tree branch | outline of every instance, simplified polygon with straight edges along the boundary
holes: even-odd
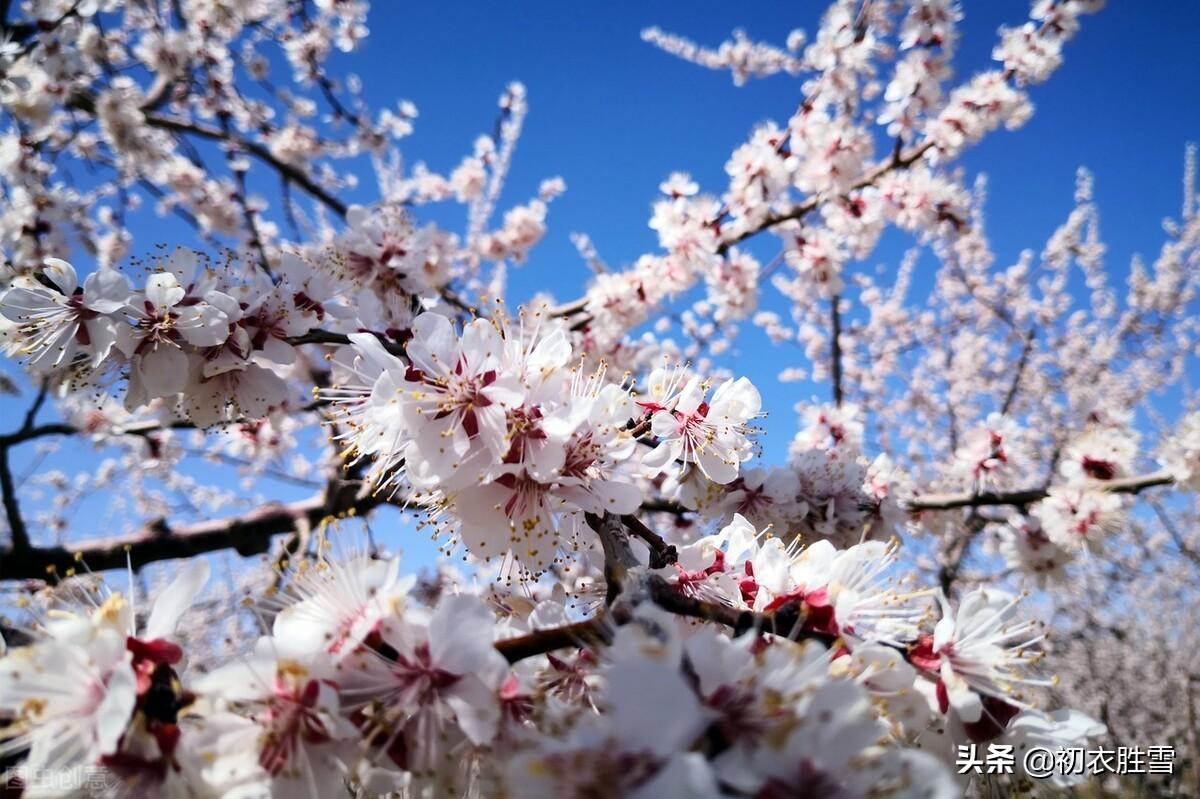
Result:
[[[317,328],[298,336],[293,336],[287,339],[287,343],[297,346],[305,344],[322,344],[348,346],[352,343],[347,335],[328,331]],[[381,343],[388,352],[397,355],[405,355],[405,348],[397,343],[381,339]]]
[[[1005,492],[993,492],[929,494],[915,497],[907,503],[907,509],[914,513],[927,510],[945,510],[964,507],[1011,506],[1024,507],[1043,499],[1049,494],[1046,486]],[[1144,475],[1092,483],[1087,487],[1104,491],[1135,494],[1149,488],[1174,484],[1174,477],[1168,472],[1162,471]]]
[[[717,249],[717,254],[724,255],[734,246],[758,234],[788,221],[801,219],[814,211],[829,198],[821,196],[812,196],[781,211],[768,214],[759,225],[722,239]],[[907,168],[919,160],[934,147],[934,141],[928,141],[904,153],[897,153],[880,163],[864,174],[862,178],[850,187],[849,191],[855,191],[872,185],[889,172]],[[572,329],[579,329],[587,324],[589,316],[586,312],[587,296],[559,305],[551,312],[560,316],[582,316],[573,323]]]
[[[621,516],[621,521],[630,532],[648,545],[651,551],[650,568],[662,568],[676,562],[678,558],[676,547],[668,542],[652,530],[633,514]]]
[[[381,495],[370,493],[360,497],[361,484],[356,482],[338,482],[330,490],[298,502],[268,506],[240,516],[171,527],[165,520],[154,521],[134,535],[82,542],[72,546],[18,548],[0,556],[0,580],[45,579],[51,575],[66,575],[82,563],[93,572],[126,567],[127,560],[135,569],[152,562],[194,556],[231,548],[246,557],[268,551],[273,536],[294,531],[299,520],[315,527],[328,517],[364,514],[389,501]]]
[[[0,489],[10,532],[10,547],[14,553],[28,551],[30,543],[27,530],[19,506],[9,460],[9,450],[8,446],[1,446],[0,451]],[[3,563],[0,563],[0,575],[3,575]],[[11,555],[6,555],[3,560],[7,561]]]
[[[1001,406],[1001,414],[1007,414],[1011,408],[1018,394],[1021,381],[1028,362],[1029,357],[1032,351],[1036,336],[1036,328],[1031,327],[1024,337],[1024,341],[1012,381]]]
[[[217,128],[186,120],[182,120],[153,113],[145,113],[145,121],[152,127],[182,133],[187,133],[212,140],[228,142],[249,153],[270,166],[290,181],[298,186],[342,218],[346,216],[348,209],[347,205],[317,183],[302,169],[282,161],[274,156],[265,146],[233,134],[226,134]]]
[[[743,231],[737,235],[723,241],[717,250],[721,254],[725,254],[734,245],[784,222],[801,219],[818,208],[827,197],[813,196],[780,212],[769,214],[759,226]],[[933,141],[928,141],[903,154],[888,158],[869,171],[851,187],[850,191],[861,189],[872,185],[889,172],[899,169],[905,169],[917,161],[935,146]]]
[[[831,373],[833,397],[836,406],[841,407],[844,399],[843,384],[842,354],[840,340],[841,331],[840,294],[835,293],[831,299]]]
[[[611,628],[604,616],[597,616],[583,621],[558,627],[535,631],[525,635],[496,642],[495,648],[511,663],[560,649],[576,647],[585,647],[595,644],[608,644],[611,640]]]

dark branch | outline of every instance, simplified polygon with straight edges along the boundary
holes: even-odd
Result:
[[[304,170],[278,159],[265,146],[232,134],[226,134],[217,128],[186,120],[182,120],[153,113],[146,113],[145,117],[147,124],[153,127],[180,133],[187,133],[212,140],[229,142],[265,163],[333,211],[340,217],[344,218],[348,210],[348,206],[312,179]]]
[[[16,549],[0,556],[0,580],[45,579],[53,575],[63,576],[82,565],[93,571],[125,568],[127,561],[136,569],[151,562],[188,557],[232,548],[244,557],[268,552],[273,536],[294,531],[298,524],[319,525],[324,519],[349,514],[362,515],[387,502],[385,498],[371,494],[360,496],[361,484],[354,482],[338,482],[334,489],[294,503],[267,506],[241,516],[176,526],[160,520],[146,525],[140,532],[130,536],[82,542],[69,548],[63,546]]]
[[[994,492],[990,491],[918,495],[908,502],[906,507],[912,512],[931,510],[945,510],[964,507],[1005,506],[1025,507],[1046,498],[1048,491],[1046,486],[1005,492]],[[1158,472],[1146,475],[1091,483],[1090,488],[1117,493],[1127,493],[1136,494],[1146,489],[1174,484],[1174,478],[1169,472]]]
[[[1030,328],[1025,337],[1012,381],[1001,406],[1001,414],[1007,414],[1011,408],[1018,394],[1021,381],[1034,345],[1036,334],[1035,328]]]
[[[536,631],[519,637],[498,641],[495,645],[497,650],[511,663],[560,649],[606,644],[611,641],[609,625],[602,616],[563,626]]]
[[[840,294],[834,294],[831,300],[830,320],[831,324],[831,374],[834,403],[839,407],[843,404],[844,395],[843,390],[843,379],[842,356],[840,339],[841,333]]]
[[[10,533],[10,546],[14,553],[28,551],[30,543],[27,530],[20,510],[16,494],[16,490],[9,461],[9,448],[0,446],[0,488]],[[0,575],[3,575],[4,563],[0,561]],[[5,555],[3,559],[4,562],[15,555]]]

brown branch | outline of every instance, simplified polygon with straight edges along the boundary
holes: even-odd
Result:
[[[960,573],[963,561],[971,545],[976,538],[986,527],[988,520],[976,511],[970,515],[962,533],[954,538],[940,553],[941,561],[938,571],[938,580],[942,591],[948,598],[951,594],[951,590]]]
[[[1011,408],[1018,394],[1021,381],[1034,345],[1036,334],[1036,328],[1031,327],[1024,337],[1024,341],[1012,381],[1001,406],[1001,414],[1007,414]]]
[[[650,568],[662,568],[676,562],[678,558],[676,547],[668,542],[652,530],[634,515],[628,514],[621,517],[621,521],[628,531],[648,545],[651,551]]]
[[[261,554],[268,551],[273,536],[294,531],[298,522],[316,526],[328,517],[364,514],[389,501],[384,497],[371,494],[360,496],[361,484],[354,482],[338,482],[334,489],[297,502],[267,506],[241,516],[173,526],[162,520],[150,523],[135,535],[82,542],[71,546],[35,547],[0,554],[0,580],[46,579],[52,575],[64,575],[83,564],[93,572],[126,567],[127,560],[136,569],[151,562],[195,556],[231,548],[244,556]]]
[[[840,294],[835,293],[831,299],[830,319],[831,323],[831,373],[833,397],[836,406],[841,407],[844,399],[843,382],[842,354],[840,340],[841,331]]]
[[[317,183],[302,169],[282,161],[274,156],[265,146],[233,134],[226,134],[217,128],[187,120],[164,116],[154,113],[145,113],[146,124],[154,127],[179,133],[186,133],[216,141],[227,142],[249,153],[272,168],[343,218],[347,215],[348,206]]]
[[[640,566],[632,549],[622,521],[619,517],[606,513],[602,516],[586,513],[585,518],[587,523],[596,533],[600,541],[604,556],[604,575],[607,587],[606,594],[606,605],[611,605],[621,591],[627,572]]]
[[[299,346],[305,344],[322,344],[348,346],[352,343],[346,334],[336,333],[317,328],[298,336],[289,337],[286,341],[293,346]],[[386,350],[395,355],[405,355],[405,350],[402,345],[382,338],[381,343]]]
[[[21,427],[14,433],[0,437],[0,493],[8,523],[10,535],[10,549],[14,551],[28,550],[30,543],[28,531],[21,514],[9,457],[9,450],[14,445],[34,435],[36,417],[43,406],[48,394],[48,384],[44,379],[35,397],[24,417]]]
[[[234,176],[236,188],[233,198],[240,210],[247,228],[250,243],[256,254],[259,265],[268,278],[274,279],[266,249],[254,214],[250,208],[245,170],[237,161],[237,150],[229,147],[226,151],[227,163]],[[229,115],[223,113],[220,117],[221,131],[231,141],[236,140],[231,131]]]
[[[7,519],[10,535],[10,548],[15,553],[29,550],[30,541],[26,527],[20,510],[9,460],[9,447],[0,447],[0,490]],[[11,555],[5,555],[3,560],[7,560]],[[0,575],[4,564],[0,563]]]
[[[733,246],[759,233],[788,221],[801,219],[818,208],[821,202],[827,198],[814,196],[785,210],[768,215],[759,226],[746,230],[731,238],[724,240],[718,248],[719,253],[724,254]],[[861,179],[851,186],[850,191],[858,190],[872,185],[889,172],[899,169],[905,169],[915,163],[935,146],[933,141],[927,141],[904,154],[886,159],[865,174]]]
[[[1172,539],[1179,551],[1196,565],[1200,565],[1200,552],[1190,545],[1185,539],[1171,519],[1163,505],[1157,501],[1150,501],[1149,503],[1156,513],[1162,525]]]
[[[722,240],[717,249],[717,254],[726,255],[732,246],[788,221],[801,219],[814,211],[828,198],[820,196],[813,196],[782,210],[768,214],[759,225]],[[928,141],[904,153],[897,153],[878,164],[850,187],[849,191],[859,190],[872,185],[889,172],[907,168],[919,160],[934,147],[934,141]],[[587,297],[583,297],[562,304],[553,309],[552,313],[559,316],[583,316],[573,322],[572,330],[580,329],[586,325],[591,318],[586,314]]]
[[[560,649],[583,647],[596,644],[606,644],[611,641],[610,626],[603,615],[579,622],[558,627],[535,631],[525,635],[496,642],[495,648],[511,663]]]
[[[803,629],[805,611],[802,602],[792,602],[771,613],[757,613],[714,602],[710,602],[683,595],[677,587],[660,577],[650,576],[644,582],[646,598],[666,611],[685,617],[721,624],[731,628],[735,637],[746,633],[779,635],[794,640],[817,640],[829,646],[836,644],[838,636],[827,633]],[[510,663],[561,649],[609,643],[612,627],[621,621],[605,614],[588,619],[560,627],[536,631],[519,637],[498,641],[495,645]],[[896,647],[903,655],[908,653],[904,647]]]
[[[658,512],[671,514],[681,518],[686,515],[694,512],[677,502],[659,498],[655,499],[647,499],[642,502],[640,509],[644,512]]]
[[[1024,507],[1046,498],[1048,490],[1045,486],[1004,492],[989,491],[918,495],[907,503],[907,509],[914,513],[927,510],[945,510],[966,507],[999,506],[1011,506]],[[1174,484],[1174,476],[1164,471],[1146,475],[1089,483],[1088,487],[1092,489],[1120,493],[1136,494],[1146,489]]]

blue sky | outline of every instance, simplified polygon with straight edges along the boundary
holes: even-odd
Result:
[[[656,240],[647,223],[658,183],[673,170],[691,171],[706,191],[721,192],[727,156],[760,120],[786,121],[800,97],[799,81],[783,75],[736,89],[728,76],[679,61],[639,41],[639,31],[652,24],[714,46],[740,25],[753,37],[782,43],[793,27],[815,32],[821,3],[615,2],[592,4],[540,1],[509,4],[376,2],[368,19],[372,34],[361,51],[340,62],[359,74],[374,108],[409,99],[421,110],[415,134],[401,144],[407,162],[425,161],[435,170],[450,170],[469,149],[475,136],[493,126],[496,98],[510,79],[525,83],[531,108],[502,207],[526,200],[545,176],[561,175],[569,189],[551,208],[548,236],[527,265],[511,273],[512,302],[546,289],[565,299],[577,296],[589,274],[568,239],[572,231],[588,232],[605,260],[616,268],[655,248]],[[1010,263],[1023,247],[1038,250],[1071,207],[1075,170],[1082,164],[1094,170],[1110,271],[1122,277],[1134,252],[1153,258],[1162,240],[1161,219],[1178,214],[1184,142],[1200,138],[1200,60],[1195,57],[1200,2],[1115,2],[1098,16],[1085,18],[1082,33],[1066,47],[1066,63],[1047,85],[1033,88],[1036,115],[1021,131],[996,133],[966,155],[962,163],[968,171],[989,173],[988,232],[1002,264]],[[729,365],[761,386],[768,410],[766,457],[780,459],[795,428],[792,404],[828,394],[827,387],[780,385],[775,378],[780,352],[761,358],[763,337],[748,328]],[[1028,6],[1015,2],[969,3],[956,67],[960,78],[988,67],[999,24],[1020,24]],[[134,217],[135,253],[147,253],[165,237],[184,235],[187,229],[146,212]],[[895,266],[907,242],[888,240],[864,266]],[[24,401],[3,400],[4,428],[17,428]],[[364,173],[362,187],[347,198],[370,202],[373,180]],[[28,446],[16,455],[18,470],[34,454]],[[278,486],[281,497],[303,494],[305,490]],[[262,493],[274,493],[276,486],[263,482]]]

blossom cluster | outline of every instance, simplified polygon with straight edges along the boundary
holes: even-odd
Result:
[[[339,407],[346,457],[369,463],[367,476],[377,491],[400,492],[410,501],[446,512],[443,531],[477,557],[509,559],[519,575],[536,577],[572,550],[592,547],[585,515],[628,514],[639,510],[643,494],[638,479],[665,474],[679,480],[684,473],[706,483],[731,483],[753,451],[749,422],[759,415],[761,402],[757,389],[745,379],[727,380],[715,387],[680,367],[651,371],[642,392],[632,393],[624,378],[612,382],[603,364],[588,372],[575,359],[565,325],[538,312],[521,312],[514,323],[499,312],[495,319],[473,319],[459,332],[447,317],[427,312],[414,319],[403,357],[388,352],[380,338],[367,332],[350,335],[353,357],[331,387],[317,393]]]
[[[949,766],[959,743],[997,741],[1017,747],[1080,744],[1103,733],[1103,726],[1075,712],[1036,710],[1040,629],[1016,616],[1017,598],[986,588],[966,595],[955,611],[943,601],[939,619],[929,590],[912,590],[889,577],[895,547],[872,541],[840,551],[826,542],[807,548],[787,547],[738,516],[729,526],[679,552],[679,561],[664,568],[632,567],[617,603],[625,620],[595,625],[589,637],[537,646],[572,616],[561,594],[539,588],[522,596],[494,586],[481,595],[444,583],[430,602],[401,571],[398,558],[359,551],[302,561],[281,574],[281,590],[256,606],[267,633],[248,651],[222,664],[191,657],[204,636],[183,621],[202,597],[211,569],[197,559],[161,590],[149,611],[95,577],[76,577],[30,601],[22,643],[0,653],[0,752],[24,752],[24,774],[104,772],[107,783],[141,796],[334,796],[349,789],[359,796],[586,796],[602,784],[619,796],[735,797],[789,795],[819,784],[832,791],[895,797],[953,797],[963,788]],[[731,631],[713,622],[685,620],[663,609],[699,597],[722,608],[751,608],[793,619],[793,629]],[[30,780],[24,796],[41,796],[38,782]]]

